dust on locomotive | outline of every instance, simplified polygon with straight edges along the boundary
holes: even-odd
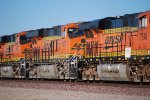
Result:
[[[11,78],[38,78],[53,79],[86,80],[97,81],[101,80],[108,81],[121,81],[144,82],[150,82],[150,46],[149,42],[150,38],[150,11],[146,11],[146,12],[130,14],[126,14],[122,16],[112,17],[108,17],[87,22],[71,23],[65,25],[55,26],[51,28],[45,28],[34,30],[26,31],[10,35],[0,36],[0,77]]]

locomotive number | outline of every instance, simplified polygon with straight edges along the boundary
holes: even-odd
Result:
[[[116,44],[121,42],[121,36],[107,36],[105,40],[105,44]]]
[[[143,40],[147,40],[147,33],[141,33],[141,39]]]

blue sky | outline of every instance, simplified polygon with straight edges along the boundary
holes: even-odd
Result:
[[[102,18],[110,16],[125,15],[123,14],[140,12],[150,10],[150,0],[0,0],[0,36],[8,34],[11,34],[23,31],[25,31],[33,29],[43,28],[47,28],[58,25],[66,24],[72,22],[84,21],[88,21]]]

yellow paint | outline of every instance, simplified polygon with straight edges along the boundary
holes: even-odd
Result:
[[[138,29],[138,27],[123,27],[121,28],[114,28],[102,30],[104,31],[102,32],[106,34],[119,33],[132,32],[139,30]]]
[[[99,53],[101,52],[97,53],[100,55],[96,57],[101,57],[99,56],[104,57],[112,57],[121,56],[125,56],[125,51],[123,51],[121,52],[116,53],[118,52],[109,52],[105,53],[103,52]],[[131,53],[131,55],[144,56],[149,55],[150,54],[150,50],[132,50]],[[93,57],[88,55],[87,55],[86,58]],[[120,59],[121,59],[121,58],[120,57]]]
[[[60,36],[51,36],[49,37],[44,37],[44,40],[55,40],[63,38]]]

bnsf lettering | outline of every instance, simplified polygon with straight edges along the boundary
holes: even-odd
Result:
[[[121,42],[121,36],[107,36],[105,40],[105,44],[116,44]]]

